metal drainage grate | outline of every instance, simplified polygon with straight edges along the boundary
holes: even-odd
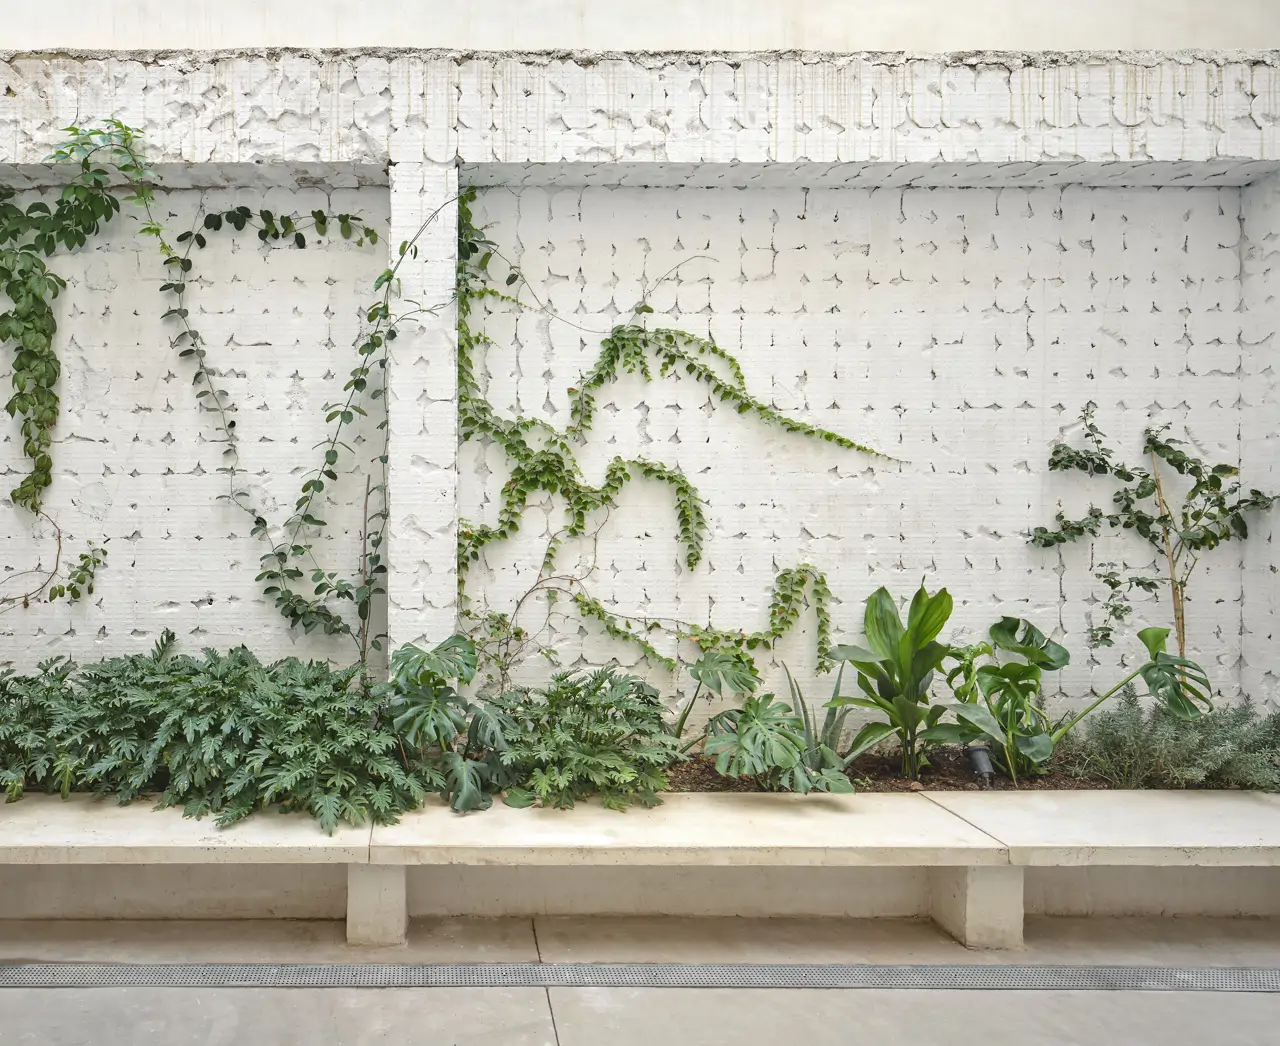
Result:
[[[548,963],[477,964],[253,964],[245,963],[154,965],[95,963],[25,963],[0,966],[0,988],[187,987],[252,987],[275,988],[330,987],[541,987],[788,988],[1017,990],[1188,991],[1280,992],[1280,968],[1182,968],[1103,966],[983,965],[908,965]]]

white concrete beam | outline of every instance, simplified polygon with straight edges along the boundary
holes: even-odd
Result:
[[[401,296],[392,310],[429,309],[404,325],[392,347],[387,386],[390,433],[389,464],[388,630],[391,648],[420,638],[434,643],[453,633],[457,623],[457,504],[456,311],[454,305],[457,222],[457,170],[452,164],[402,163],[391,168],[391,231],[389,243],[393,265],[402,243],[416,240],[417,258],[407,257],[399,270]]]

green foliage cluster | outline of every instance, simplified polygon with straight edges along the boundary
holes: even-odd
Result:
[[[710,650],[686,669],[698,685],[670,729],[683,755],[702,743],[704,753],[715,757],[716,771],[727,777],[754,777],[769,790],[807,793],[812,791],[851,792],[853,788],[845,772],[853,757],[837,754],[847,712],[829,708],[820,727],[790,672],[786,671],[791,700],[789,704],[770,693],[756,694],[762,682],[752,659],[742,648],[728,647]],[[740,704],[711,716],[701,733],[686,742],[684,737],[691,711],[703,695],[712,693],[720,697],[739,695]],[[844,667],[836,678],[833,695],[839,694]]]
[[[56,324],[50,302],[66,285],[43,261],[59,248],[80,248],[121,210],[121,200],[110,190],[111,168],[132,187],[125,199],[144,213],[140,232],[156,241],[166,276],[159,289],[169,302],[162,316],[178,326],[171,345],[192,365],[197,404],[215,421],[223,453],[218,472],[227,478],[227,492],[220,497],[252,516],[252,533],[270,544],[257,577],[291,626],[354,638],[363,665],[380,641],[369,629],[374,598],[383,592],[386,475],[385,416],[377,422],[384,442],[374,461],[382,478],[376,484],[367,478],[361,551],[354,578],[323,568],[316,562],[314,536],[327,525],[320,510],[326,493],[338,480],[340,456],[352,452],[343,430],[368,413],[361,401],[381,399],[388,344],[395,339],[400,323],[424,310],[416,308],[397,314],[391,308],[401,261],[416,254],[416,237],[400,246],[399,260],[376,278],[373,301],[361,310],[366,324],[357,341],[357,360],[338,400],[325,406],[330,435],[319,447],[323,460],[305,476],[292,514],[275,529],[252,503],[242,478],[234,409],[186,302],[194,270],[193,250],[206,248],[210,238],[223,231],[253,231],[262,245],[305,249],[309,238],[331,235],[377,245],[380,234],[356,215],[315,210],[306,216],[239,207],[204,214],[196,227],[171,239],[157,214],[153,172],[144,159],[142,133],[115,119],[100,127],[66,127],[69,139],[52,153],[51,161],[77,165],[78,171],[52,208],[40,200],[23,209],[12,203],[12,190],[0,189],[0,282],[12,305],[0,318],[0,340],[15,345],[14,394],[6,406],[11,415],[21,416],[25,452],[32,461],[32,471],[11,494],[16,503],[42,515],[41,496],[52,480],[52,432],[60,410],[55,386],[61,369],[53,344]],[[101,546],[92,543],[64,583],[52,585],[49,598],[77,599],[90,590],[106,555]],[[354,625],[336,608],[346,601],[354,606]]]
[[[663,721],[664,709],[657,690],[636,678],[607,668],[587,673],[557,673],[546,688],[512,690],[490,699],[507,719],[507,746],[499,758],[514,773],[520,783],[509,791],[505,802],[517,806],[537,804],[559,808],[572,807],[576,800],[597,794],[606,808],[621,810],[633,802],[652,807],[661,801],[658,793],[667,787],[666,768],[678,758],[678,745]]]
[[[340,824],[391,823],[436,792],[457,812],[486,809],[504,791],[509,804],[567,807],[588,796],[599,796],[608,808],[623,809],[632,802],[654,805],[667,785],[665,770],[679,756],[677,742],[665,723],[657,691],[637,679],[611,670],[556,675],[546,688],[510,690],[479,702],[464,697],[457,688],[476,677],[476,650],[468,638],[454,635],[431,650],[408,644],[393,653],[389,681],[369,687],[359,665],[337,670],[320,663],[287,659],[265,666],[242,646],[225,654],[206,649],[199,658],[174,653],[172,633],[167,633],[149,654],[113,658],[81,668],[63,657],[45,662],[34,675],[0,674],[0,782],[12,802],[28,791],[109,793],[125,803],[147,795],[194,818],[211,815],[224,827],[267,807],[308,812],[330,833]]]
[[[837,695],[832,702],[837,707],[851,706],[867,708],[885,717],[867,724],[854,739],[853,753],[863,752],[891,736],[895,737],[901,750],[903,775],[914,779],[928,762],[925,752],[928,731],[936,725],[946,710],[944,706],[930,703],[930,688],[936,672],[951,648],[937,639],[952,612],[953,600],[945,588],[930,596],[922,583],[911,602],[905,627],[892,596],[883,585],[867,599],[864,616],[864,633],[869,649],[856,646],[838,646],[832,654],[854,665],[861,695]]]
[[[328,832],[341,823],[390,823],[443,785],[438,767],[427,761],[406,759],[382,700],[360,685],[358,666],[335,671],[324,664],[288,659],[265,666],[243,647],[221,654],[207,649],[200,658],[172,653],[173,634],[167,632],[151,653],[114,658],[81,668],[62,657],[42,664],[36,676],[0,676],[0,779],[12,801],[28,787],[60,792],[87,791],[116,795],[123,803],[145,794],[157,796],[159,807],[179,806],[188,816],[214,815],[219,825],[231,824],[269,805],[311,813]]]
[[[485,703],[474,703],[459,693],[454,684],[468,684],[475,678],[477,663],[476,646],[467,638],[456,634],[429,651],[407,643],[391,655],[391,681],[378,687],[376,692],[387,701],[404,746],[414,751],[415,758],[439,765],[441,776],[441,793],[455,813],[489,808],[494,793],[517,782],[516,777],[501,761],[510,724],[497,708]]]
[[[107,131],[71,130],[77,139],[54,155],[56,160],[75,163],[78,168],[71,182],[63,188],[54,206],[38,200],[24,209],[13,203],[14,189],[0,186],[0,284],[11,306],[0,315],[0,340],[14,346],[12,381],[14,392],[4,407],[11,417],[20,417],[24,452],[31,462],[31,470],[11,493],[12,501],[34,513],[40,513],[43,493],[52,482],[52,438],[61,407],[56,388],[61,369],[53,343],[57,328],[52,302],[66,286],[65,280],[49,269],[44,261],[58,250],[82,247],[120,212],[120,202],[108,189],[110,174],[96,163],[100,145],[115,135],[134,134],[114,120]],[[108,160],[129,163],[112,148]]]
[[[927,753],[932,745],[981,743],[991,746],[994,764],[1016,783],[1019,777],[1042,772],[1057,745],[1088,715],[1134,680],[1141,677],[1151,695],[1172,715],[1183,720],[1197,719],[1212,707],[1209,681],[1199,664],[1165,651],[1169,629],[1149,628],[1138,633],[1149,658],[1080,712],[1052,722],[1043,707],[1043,673],[1061,670],[1070,660],[1069,652],[1027,621],[1005,616],[989,628],[990,641],[959,648],[938,638],[952,611],[952,599],[945,588],[931,596],[922,584],[911,602],[905,626],[894,599],[883,586],[867,599],[863,628],[869,649],[844,645],[833,648],[832,656],[857,668],[860,695],[841,695],[838,684],[828,709],[866,708],[881,714],[861,729],[843,758],[845,763],[887,739],[895,738],[902,756],[902,775],[915,779],[929,763]],[[958,702],[950,704],[932,701],[931,688],[937,671],[947,659],[957,662],[945,679]],[[955,722],[942,721],[950,711]]]
[[[1129,593],[1135,588],[1152,594],[1165,583],[1170,590],[1179,654],[1185,658],[1187,647],[1185,608],[1188,585],[1203,554],[1227,542],[1248,537],[1246,512],[1269,509],[1278,497],[1253,488],[1244,494],[1236,466],[1226,463],[1212,465],[1185,450],[1186,442],[1165,436],[1169,426],[1144,431],[1143,454],[1150,459],[1150,469],[1118,462],[1095,420],[1096,404],[1090,401],[1079,415],[1087,443],[1083,449],[1060,443],[1050,453],[1049,468],[1054,471],[1079,471],[1094,477],[1110,477],[1121,484],[1112,496],[1113,509],[1109,513],[1091,505],[1084,517],[1073,520],[1058,512],[1055,529],[1035,527],[1030,543],[1045,549],[1100,533],[1102,525],[1135,532],[1165,561],[1163,578],[1121,574],[1113,563],[1099,564],[1096,575],[1109,591],[1102,608],[1102,620],[1089,631],[1094,645],[1112,646],[1116,626],[1130,616]],[[1160,470],[1163,465],[1190,483],[1179,504],[1172,500]]]
[[[1071,660],[1068,650],[1048,638],[1030,622],[1005,616],[989,628],[989,641],[951,649],[946,657],[957,662],[945,679],[959,703],[954,707],[955,723],[939,723],[928,731],[927,738],[930,742],[968,744],[979,740],[990,747],[994,766],[1014,781],[1037,772],[1053,753],[1055,741],[1053,726],[1043,704],[1043,673],[1062,670]],[[1007,658],[1002,664],[997,651]]]
[[[1157,703],[1145,710],[1132,686],[1127,686],[1115,706],[1092,717],[1085,730],[1063,746],[1058,766],[1088,780],[1102,780],[1118,788],[1234,788],[1280,790],[1280,711],[1261,716],[1250,701],[1219,708],[1192,722],[1178,717]]]
[[[652,381],[656,377],[681,376],[703,384],[714,401],[787,431],[882,457],[863,444],[779,412],[750,393],[739,361],[711,340],[677,330],[649,328],[641,321],[654,310],[642,301],[635,310],[634,322],[619,325],[603,338],[596,362],[569,391],[571,420],[563,431],[534,416],[502,417],[485,397],[478,374],[479,359],[492,343],[476,317],[486,302],[523,306],[513,292],[493,286],[490,270],[495,259],[507,266],[505,289],[523,281],[521,270],[500,257],[498,246],[473,219],[476,190],[467,188],[459,197],[457,297],[459,426],[462,440],[488,440],[503,450],[511,473],[502,488],[495,525],[459,520],[458,555],[459,590],[466,605],[466,573],[487,545],[508,539],[518,532],[529,498],[540,491],[562,498],[566,522],[547,546],[538,583],[551,597],[563,588],[580,614],[599,623],[609,637],[634,644],[650,661],[674,671],[677,662],[659,651],[646,636],[654,629],[669,631],[707,651],[729,646],[745,650],[768,648],[795,624],[808,605],[815,609],[818,653],[822,668],[830,667],[830,594],[824,573],[808,563],[780,571],[775,580],[766,629],[749,633],[682,624],[674,628],[652,621],[639,628],[610,611],[583,587],[582,579],[555,575],[557,554],[564,539],[586,535],[591,521],[615,506],[623,487],[637,476],[669,485],[674,496],[678,536],[689,570],[699,565],[709,527],[703,500],[693,484],[681,471],[644,459],[613,458],[599,487],[587,484],[574,453],[593,429],[598,393],[625,372]],[[484,627],[471,616],[471,627]]]

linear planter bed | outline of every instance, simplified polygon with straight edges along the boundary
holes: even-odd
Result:
[[[343,828],[329,837],[304,817],[260,815],[226,830],[137,804],[125,807],[87,797],[32,796],[3,808],[0,818],[0,918],[345,918],[351,944],[386,944],[402,941],[411,915],[507,915],[570,911],[576,914],[926,916],[971,948],[1016,948],[1022,944],[1023,913],[1280,915],[1280,796],[1245,792],[1033,792],[826,795],[672,794],[662,806],[619,814],[586,803],[570,811],[497,807],[483,815],[459,817],[434,804],[389,827]]]

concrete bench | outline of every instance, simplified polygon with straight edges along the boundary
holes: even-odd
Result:
[[[620,814],[585,804],[569,812],[543,809],[518,810],[497,806],[482,815],[459,819],[438,806],[405,817],[400,824],[373,830],[370,852],[370,888],[386,898],[406,896],[406,867],[420,865],[601,867],[620,866],[799,868],[923,867],[929,871],[930,914],[945,930],[973,947],[1015,947],[1021,944],[1022,898],[1010,892],[1021,881],[1001,844],[919,794],[810,795],[697,793],[668,795],[661,806]],[[403,906],[377,921],[390,940],[402,938],[409,914]]]
[[[756,794],[676,794],[659,807],[618,814],[587,803],[572,811],[494,809],[460,818],[436,802],[392,827],[343,828],[328,837],[306,817],[260,814],[226,831],[139,803],[126,807],[86,797],[33,796],[0,808],[0,875],[53,876],[52,866],[113,866],[129,875],[170,866],[177,877],[193,877],[199,866],[245,866],[249,883],[276,866],[325,866],[332,912],[299,915],[299,904],[269,903],[273,917],[334,917],[344,909],[350,943],[390,945],[404,940],[411,911],[410,871],[500,871],[518,876],[666,872],[705,890],[693,875],[717,871],[789,884],[820,869],[854,891],[858,875],[880,875],[880,884],[915,875],[923,913],[954,937],[974,948],[1017,948],[1022,943],[1026,874],[1070,869],[1261,870],[1260,896],[1280,895],[1280,798],[1253,792],[1074,792],[920,793],[806,797]],[[64,886],[40,917],[112,918],[110,889],[90,910]],[[637,914],[675,914],[664,893],[624,897]],[[500,907],[503,887],[490,884],[480,911]],[[188,918],[176,883],[170,914],[148,917]],[[0,918],[31,918],[13,901],[0,904]],[[61,897],[75,901],[76,916],[64,916],[56,909]],[[216,897],[197,917],[220,918]],[[458,897],[444,897],[444,911],[454,915]],[[1280,914],[1276,911],[1240,908],[1242,914]]]
[[[122,807],[112,799],[76,794],[65,801],[55,796],[29,794],[17,803],[0,804],[0,869],[15,865],[35,876],[50,866],[173,866],[176,873],[192,866],[282,866],[313,865],[346,866],[349,881],[353,870],[367,868],[371,827],[341,827],[331,836],[321,831],[311,818],[299,815],[258,814],[225,830],[217,828],[211,818],[199,820],[184,818],[179,810],[155,811],[146,800]],[[98,907],[79,902],[77,912],[93,912],[97,918],[111,917],[106,905]],[[357,879],[355,891],[347,882],[348,909],[353,896],[360,903],[363,883]],[[24,912],[4,909],[0,917],[24,917]],[[356,939],[360,939],[360,910],[357,906]]]

